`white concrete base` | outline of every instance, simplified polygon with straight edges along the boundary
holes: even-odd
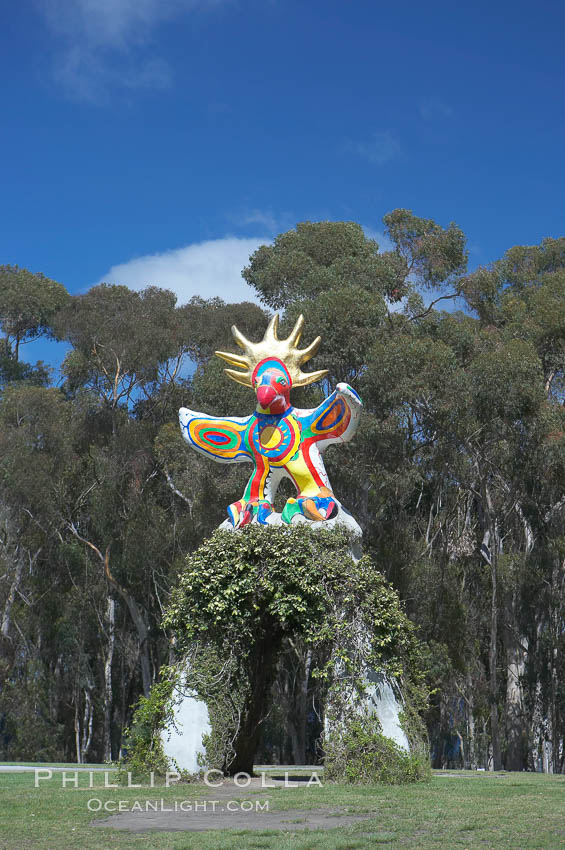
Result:
[[[176,729],[165,730],[160,734],[165,754],[179,770],[191,773],[196,773],[201,769],[198,763],[198,754],[204,755],[204,748],[202,742],[202,736],[211,732],[208,709],[206,703],[193,696],[175,689],[174,694],[175,701],[174,722]]]
[[[383,736],[393,740],[404,751],[409,752],[410,748],[407,737],[401,726],[399,716],[402,708],[397,699],[390,682],[382,675],[370,670],[367,676],[369,684],[367,688],[366,706],[370,714],[376,714],[381,724]]]
[[[203,753],[202,736],[210,732],[209,714],[206,704],[194,696],[175,690],[176,705],[173,717],[178,731],[173,730],[162,732],[162,740],[166,756],[175,762],[179,769],[193,774],[200,770],[197,759],[199,754]],[[399,716],[402,708],[397,699],[390,683],[382,674],[369,670],[366,677],[368,684],[365,706],[369,713],[376,713],[382,727],[383,734],[394,741],[402,750],[409,751],[409,742],[400,724]],[[300,514],[294,515],[291,525],[306,524],[313,529],[325,529],[330,530],[336,527],[344,527],[351,535],[351,555],[356,562],[361,556],[362,529],[352,515],[337,502],[338,510],[336,516],[326,521],[310,521]],[[267,519],[267,526],[284,526],[280,513],[273,513]],[[237,531],[227,518],[218,528],[225,531]]]

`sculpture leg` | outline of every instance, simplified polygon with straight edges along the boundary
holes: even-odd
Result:
[[[267,525],[266,519],[273,511],[273,507],[267,500],[257,500],[247,503],[241,516],[237,527],[241,528],[250,523],[255,517],[258,524]]]
[[[270,472],[270,466],[268,460],[259,455],[254,458],[255,462],[255,469],[249,480],[242,499],[227,507],[228,516],[233,526],[240,528],[245,526],[255,518],[259,524],[266,524],[267,517],[274,511],[269,498],[270,494],[269,482]]]
[[[233,526],[236,527],[239,525],[240,518],[245,510],[246,504],[245,500],[241,499],[232,504],[227,507],[228,518]]]
[[[281,516],[283,522],[290,524],[293,517],[297,514],[301,514],[311,521],[323,521],[329,519],[333,514],[337,505],[329,486],[329,481],[319,454],[317,456],[318,464],[313,463],[310,457],[307,458],[300,452],[284,467],[293,481],[298,491],[297,497],[288,499]]]
[[[281,516],[283,522],[290,524],[293,517],[297,514],[301,514],[311,521],[324,521],[332,517],[337,507],[337,504],[331,492],[326,488],[322,488],[317,495],[304,498],[300,497],[296,498],[289,498],[286,503]]]

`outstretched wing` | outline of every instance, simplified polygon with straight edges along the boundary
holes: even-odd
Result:
[[[340,383],[334,392],[315,409],[307,411],[295,411],[295,415],[299,418],[302,430],[302,437],[304,441],[309,440],[316,443],[321,451],[333,443],[350,441],[357,429],[360,418],[362,403],[360,398],[353,388],[344,383]]]
[[[252,455],[244,440],[245,431],[251,417],[237,418],[221,418],[209,416],[203,413],[193,411],[182,407],[179,411],[179,421],[183,438],[192,448],[218,462],[230,463],[251,460]]]

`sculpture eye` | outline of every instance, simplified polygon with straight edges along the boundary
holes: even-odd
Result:
[[[285,378],[284,378],[280,377],[282,378],[277,378],[276,381],[279,384],[286,386],[286,382]]]

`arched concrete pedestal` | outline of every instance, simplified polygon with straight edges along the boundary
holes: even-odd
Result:
[[[163,732],[162,737],[165,754],[182,770],[192,773],[199,771],[198,756],[204,752],[202,737],[210,732],[209,714],[206,704],[192,695],[187,695],[182,691],[175,691],[176,703],[174,711],[174,722],[178,731]],[[402,749],[408,751],[409,745],[406,735],[401,727],[399,714],[402,710],[391,684],[382,674],[369,670],[366,674],[367,683],[366,706],[368,712],[376,714],[381,724],[384,735],[392,740]],[[348,511],[338,504],[338,512],[332,519],[322,522],[310,522],[300,515],[293,517],[292,524],[307,524],[309,528],[330,530],[337,527],[343,527],[351,536],[351,555],[356,562],[361,556],[361,545],[362,531],[356,520]],[[282,525],[281,514],[273,513],[268,518],[268,525]],[[219,528],[225,531],[237,531],[227,519]]]

